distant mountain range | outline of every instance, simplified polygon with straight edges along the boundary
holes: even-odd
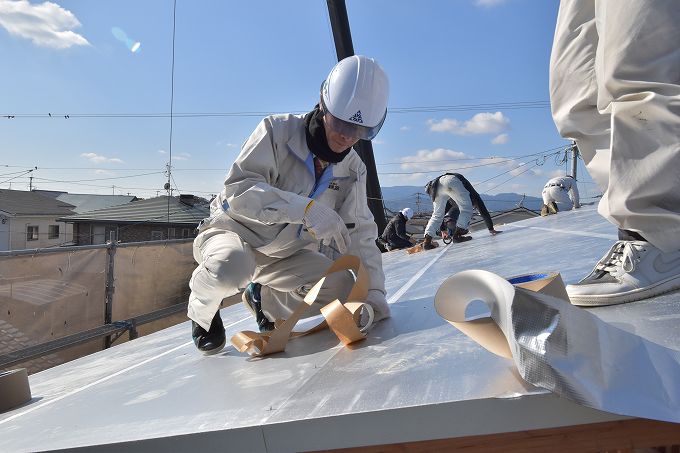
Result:
[[[416,213],[421,212],[432,212],[432,203],[428,195],[424,193],[422,186],[393,186],[391,187],[382,187],[382,194],[385,205],[390,211],[397,211],[406,207],[412,208]],[[504,211],[517,207],[521,201],[523,206],[529,209],[536,210],[540,210],[542,203],[542,199],[515,193],[502,193],[494,195],[480,194],[486,206],[489,211]]]

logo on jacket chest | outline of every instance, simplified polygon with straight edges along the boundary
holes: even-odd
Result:
[[[338,191],[340,190],[340,186],[335,181],[331,181],[328,186],[328,188],[332,190]]]

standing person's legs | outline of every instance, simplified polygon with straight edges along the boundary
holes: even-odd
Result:
[[[610,119],[608,114],[599,112],[597,108],[597,83],[595,69],[596,52],[598,41],[595,17],[595,0],[561,0],[550,63],[550,88],[551,108],[554,121],[561,136],[575,141],[592,177],[604,192],[607,188],[609,179],[610,139]]]
[[[609,166],[610,180],[606,196],[599,205],[599,212],[620,228],[637,232],[654,245],[664,251],[680,250],[680,140],[680,7],[676,0],[637,0],[633,2],[623,2],[615,0],[598,0],[596,4],[600,42],[598,49],[597,71],[599,88],[598,107],[611,115],[611,161]]]
[[[321,253],[307,249],[303,249],[289,257],[281,259],[266,257],[258,253],[257,259],[258,267],[253,276],[253,281],[262,285],[261,292],[261,303],[262,311],[270,321],[288,318],[297,307],[301,304],[309,289],[320,280],[333,261]],[[311,316],[319,314],[319,309],[336,299],[345,301],[354,283],[354,279],[349,271],[342,271],[329,274],[315,302],[304,316]]]
[[[622,240],[616,242],[588,276],[578,283],[567,287],[571,302],[580,305],[604,305],[627,302],[651,297],[680,288],[680,193],[677,189],[680,182],[680,49],[679,7],[676,0],[640,0],[625,2],[618,0],[596,0],[597,29],[600,37],[597,53],[598,107],[600,111],[611,115],[611,158],[609,163],[600,162],[593,168],[610,173],[609,184],[599,207],[601,214],[624,230]]]

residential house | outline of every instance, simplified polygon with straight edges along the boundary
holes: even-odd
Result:
[[[196,229],[201,220],[209,216],[209,204],[208,200],[190,195],[181,195],[177,197],[162,196],[144,200],[133,201],[125,204],[64,217],[60,220],[73,225],[74,243],[80,245],[103,244],[113,237],[120,242],[137,242],[168,239],[191,238],[196,237]]]
[[[110,195],[88,194],[73,194],[61,191],[54,191],[35,189],[32,191],[41,195],[51,197],[74,206],[72,210],[78,214],[97,210],[120,205],[139,200],[136,196],[128,195]]]
[[[72,205],[56,199],[28,191],[0,189],[0,251],[53,247],[71,243],[73,236],[72,226],[57,218],[69,215],[74,213]]]

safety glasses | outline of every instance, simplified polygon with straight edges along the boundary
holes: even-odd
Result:
[[[325,114],[326,125],[331,128],[335,132],[354,139],[371,140],[378,134],[385,120],[387,111],[384,114],[380,122],[374,127],[368,127],[342,120],[329,113],[323,102],[321,104]]]

